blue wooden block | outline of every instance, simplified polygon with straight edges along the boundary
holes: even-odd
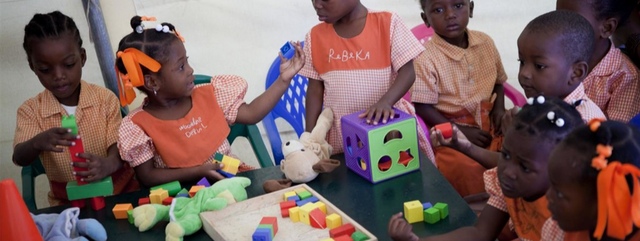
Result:
[[[201,185],[206,187],[210,187],[210,184],[206,178],[207,177],[203,177],[200,181],[198,181],[196,185]]]
[[[313,203],[318,202],[319,200],[317,197],[313,196],[310,197],[304,200],[307,200]]]
[[[429,209],[430,208],[434,206],[429,202],[425,202],[427,203],[423,203],[423,210]]]
[[[296,201],[300,201],[300,200],[299,196],[295,195],[293,196],[288,197],[287,201],[293,201],[291,200]]]
[[[191,198],[190,197],[188,193],[178,193],[176,196],[176,198],[181,197]]]
[[[295,48],[293,46],[291,43],[287,42],[281,47],[281,49],[280,50],[283,55],[286,55],[287,52]]]
[[[309,198],[306,199],[298,201],[296,201],[296,205],[299,207],[303,206],[304,205],[311,202]]]
[[[271,230],[266,228],[259,228],[253,233],[252,238],[252,240],[255,241],[271,241],[272,239],[271,234]]]
[[[231,178],[236,176],[232,174],[221,170],[217,170],[220,174],[227,178]]]

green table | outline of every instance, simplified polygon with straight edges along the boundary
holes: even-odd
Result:
[[[329,174],[322,174],[307,184],[381,240],[388,240],[387,227],[389,218],[394,214],[402,211],[404,202],[418,199],[422,202],[446,202],[449,206],[449,217],[433,225],[427,224],[423,222],[414,224],[413,231],[420,236],[427,236],[444,233],[465,226],[473,225],[477,217],[464,201],[431,163],[423,160],[420,171],[415,172],[376,184],[372,184],[351,171],[344,165]],[[141,233],[132,225],[125,220],[115,220],[111,210],[116,203],[132,203],[135,207],[139,198],[149,196],[148,189],[109,197],[105,198],[106,208],[95,212],[88,206],[81,209],[80,218],[94,218],[101,222],[107,231],[109,240],[163,240],[165,236],[165,229],[166,223],[160,223],[148,231]],[[285,178],[279,167],[269,167],[239,174],[251,179],[253,184],[246,189],[250,198],[264,194],[262,184],[265,180]],[[35,213],[59,213],[70,206],[66,205],[41,209]],[[187,236],[186,240],[206,240],[210,239],[203,229],[193,235]],[[333,158],[343,160],[343,155],[338,155]]]

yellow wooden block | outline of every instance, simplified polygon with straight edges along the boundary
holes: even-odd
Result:
[[[149,197],[150,199],[150,203],[157,204],[162,204],[162,201],[168,197],[169,197],[168,192],[168,191],[161,188],[153,190],[152,191],[151,189]]]
[[[289,192],[284,193],[284,201],[288,201],[288,198],[292,196],[297,196],[297,194],[293,191]]]
[[[413,200],[415,201],[405,202],[404,205],[404,215],[407,222],[412,223],[420,222],[424,220],[423,211],[423,207],[422,203],[418,200]]]
[[[308,203],[299,208],[299,213],[300,221],[308,225],[310,225],[310,221],[309,216],[312,211],[318,208],[314,203]]]
[[[325,215],[327,214],[327,210],[326,206],[323,202],[319,201],[315,203],[316,206],[321,209],[321,210]]]
[[[238,168],[241,162],[239,160],[225,155],[222,160],[222,163],[224,164],[224,168],[223,166],[222,171],[235,175],[237,174],[238,170]]]
[[[298,188],[294,190],[296,194],[299,194],[303,192],[309,192],[304,188]]]
[[[289,209],[289,217],[290,217],[292,222],[298,222],[300,221],[299,212],[299,207],[294,207]]]
[[[128,210],[132,210],[133,208],[132,204],[128,203],[124,204],[119,204],[115,205],[112,211],[115,217],[115,219],[128,219],[128,215],[127,212]]]
[[[190,190],[189,189],[189,193],[190,197],[194,197],[199,190],[205,187],[206,186],[200,185],[195,185],[197,186],[192,186]]]
[[[328,229],[333,229],[338,227],[342,225],[342,221],[341,216],[335,213],[332,214],[327,216],[326,217],[326,224]]]

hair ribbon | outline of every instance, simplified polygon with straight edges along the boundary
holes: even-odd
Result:
[[[128,74],[121,73],[116,66],[116,70],[119,80],[119,89],[121,105],[125,106],[132,103],[136,96],[135,92],[133,88],[145,85],[144,84],[144,76],[142,72],[141,65],[153,72],[158,72],[161,67],[161,64],[152,58],[140,51],[134,48],[128,48],[123,51],[119,51],[117,54],[117,58],[121,58],[124,66]]]

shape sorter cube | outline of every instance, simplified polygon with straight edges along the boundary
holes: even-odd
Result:
[[[406,220],[410,223],[414,223],[419,222],[424,220],[423,213],[423,205],[417,200],[413,200],[415,201],[405,202],[404,205],[404,215]]]
[[[347,167],[372,183],[376,183],[401,175],[414,171],[419,170],[420,166],[417,130],[417,123],[415,117],[394,108],[395,112],[394,119],[389,119],[386,124],[379,123],[378,125],[367,124],[365,118],[357,118],[363,111],[344,116],[341,119],[343,143],[344,144],[345,160]]]

